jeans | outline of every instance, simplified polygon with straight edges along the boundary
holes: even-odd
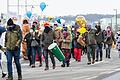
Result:
[[[18,75],[21,75],[21,65],[19,59],[20,59],[20,55],[19,50],[14,51],[6,50],[7,62],[8,76],[13,76],[12,64],[13,62],[12,63],[12,59],[14,56],[14,61],[16,66]]]
[[[27,56],[31,66],[32,62],[32,59],[31,58],[32,54],[31,50],[32,52],[31,47],[32,46],[27,46]]]
[[[96,60],[98,60],[99,58],[99,54],[100,52],[100,60],[102,60],[103,55],[102,46],[104,45],[101,44],[97,44],[96,56]]]
[[[41,52],[41,48],[39,47],[32,47],[32,64],[36,64],[35,63],[36,51],[38,53],[39,59],[41,64],[42,64],[42,60],[41,56],[42,56]]]
[[[48,62],[48,55],[49,53],[53,66],[55,66],[55,60],[53,55],[48,49],[44,49],[44,55],[45,59],[46,67],[49,67]]]
[[[90,63],[91,62],[91,58],[92,58],[92,62],[94,62],[95,58],[95,53],[96,45],[89,45],[87,48],[87,54],[88,62]]]
[[[106,58],[110,58],[111,48],[112,48],[112,44],[106,44]]]

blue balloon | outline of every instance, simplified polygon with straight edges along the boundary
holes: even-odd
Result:
[[[29,10],[26,14],[29,19],[32,15],[32,12],[30,11]]]
[[[40,5],[40,7],[42,11],[46,8],[46,5],[43,1]]]
[[[59,18],[58,17],[56,21],[60,24],[61,24],[61,19]]]

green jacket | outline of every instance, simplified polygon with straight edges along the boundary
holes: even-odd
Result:
[[[5,45],[8,50],[15,50],[16,46],[19,47],[20,47],[21,39],[21,37],[19,31],[15,30],[11,30],[13,31],[7,31],[5,37]]]

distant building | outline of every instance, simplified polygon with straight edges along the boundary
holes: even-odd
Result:
[[[115,31],[116,25],[116,18],[114,17],[110,18],[106,18],[100,19],[102,29],[106,29],[108,27],[106,26],[111,26],[113,31]],[[120,18],[117,18],[117,22],[118,30],[120,29]]]

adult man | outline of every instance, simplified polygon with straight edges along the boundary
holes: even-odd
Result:
[[[90,65],[91,63],[94,64],[95,56],[96,43],[95,34],[95,30],[91,28],[91,25],[87,25],[87,29],[88,31],[89,32],[85,33],[85,42],[87,47],[87,51],[88,63],[86,64]],[[92,61],[91,59],[92,57]]]
[[[45,25],[45,29],[42,35],[42,42],[44,47],[44,51],[45,61],[46,65],[45,70],[48,70],[49,69],[48,60],[48,54],[49,54],[53,65],[53,69],[55,69],[55,60],[53,54],[48,50],[48,46],[53,43],[53,41],[55,38],[55,34],[49,26],[50,25]]]
[[[17,29],[20,29],[16,27],[18,26],[14,24],[11,18],[10,18],[7,23],[8,29],[7,27],[7,31],[5,37],[5,44],[6,48],[7,62],[8,75],[8,79],[6,80],[13,80],[12,64],[12,57],[14,57],[14,61],[16,65],[18,76],[18,80],[22,80],[21,66],[19,61],[20,57],[20,53],[19,52],[21,51],[19,51],[21,40],[21,35],[19,31],[21,31]]]
[[[102,29],[101,31],[101,27],[100,24],[98,24],[94,27],[97,29],[95,33],[96,40],[97,44],[96,57],[96,63],[99,59],[99,51],[100,53],[100,61],[102,61],[103,53],[102,48],[104,39],[104,35]]]

